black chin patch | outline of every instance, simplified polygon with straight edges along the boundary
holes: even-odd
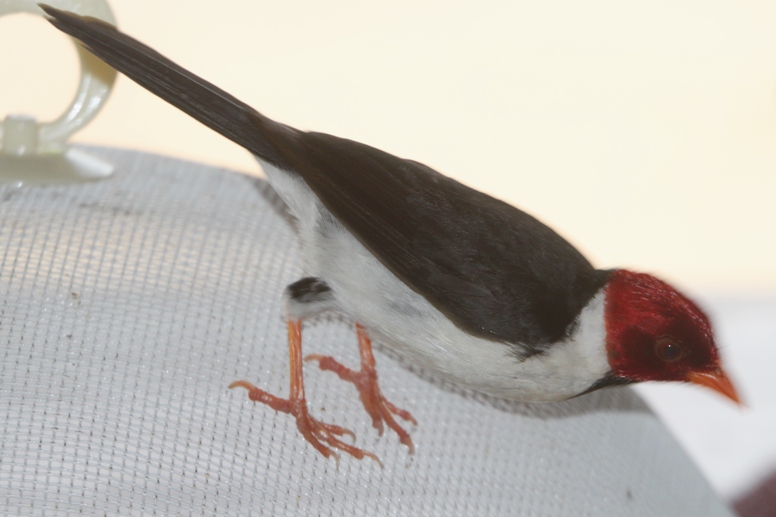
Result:
[[[584,395],[603,388],[628,385],[635,383],[635,381],[614,375],[612,372],[610,372],[592,384],[589,388],[575,396],[576,397]]]

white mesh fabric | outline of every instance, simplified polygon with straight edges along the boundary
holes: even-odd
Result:
[[[481,397],[436,381],[377,350],[378,369],[386,398],[413,413],[420,425],[411,432],[417,451],[412,457],[390,431],[379,440],[352,386],[308,363],[305,385],[313,415],[356,431],[356,444],[378,454],[385,466],[343,455],[339,463],[322,458],[299,434],[291,417],[247,400],[246,391],[225,389],[232,380],[245,379],[277,395],[288,395],[288,356],[280,300],[284,286],[300,277],[298,244],[280,205],[265,182],[227,171],[132,151],[90,149],[118,166],[115,178],[92,184],[27,188],[0,185],[0,434],[0,512],[4,515],[506,515],[547,516],[654,515],[709,516],[730,514],[672,437],[630,389],[607,390],[561,404],[527,405]],[[333,317],[307,323],[303,337],[304,353],[329,354],[355,367],[359,357],[351,323]]]

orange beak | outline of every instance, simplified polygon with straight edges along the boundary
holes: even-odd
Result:
[[[738,395],[731,381],[720,367],[708,372],[690,372],[687,376],[687,380],[692,383],[704,386],[716,391],[741,406],[744,405]]]

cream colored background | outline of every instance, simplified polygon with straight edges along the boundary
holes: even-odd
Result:
[[[283,0],[226,0],[218,3],[199,0],[112,0],[121,28],[278,120],[297,126],[349,137],[422,162],[537,215],[575,243],[600,267],[625,266],[657,273],[690,290],[727,292],[776,291],[776,5],[772,1],[654,0],[643,2],[616,0],[479,1],[395,0],[391,2]],[[77,141],[164,153],[259,174],[259,168],[247,153],[121,77],[109,105],[92,125],[77,135]],[[26,112],[51,120],[68,104],[76,83],[76,57],[67,39],[33,16],[17,15],[0,18],[0,114]]]

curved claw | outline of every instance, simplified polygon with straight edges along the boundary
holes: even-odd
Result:
[[[280,398],[263,391],[247,381],[239,380],[228,385],[230,389],[239,387],[247,389],[250,400],[267,404],[277,411],[288,413],[295,417],[298,429],[305,439],[326,458],[334,457],[339,465],[339,456],[332,448],[345,452],[358,459],[369,457],[378,463],[382,469],[383,465],[376,455],[344,442],[337,437],[348,436],[355,442],[356,435],[350,430],[340,426],[319,421],[311,416],[303,400],[295,402],[290,400]]]
[[[278,411],[290,414],[296,419],[297,428],[306,440],[326,458],[333,456],[339,465],[339,455],[332,448],[345,452],[358,459],[369,457],[383,467],[382,463],[377,456],[340,440],[338,437],[349,436],[354,442],[356,437],[353,432],[343,427],[318,421],[310,415],[307,405],[304,390],[301,343],[302,327],[301,320],[288,319],[287,323],[290,365],[290,394],[287,400],[268,393],[243,380],[233,382],[229,385],[230,389],[240,387],[248,390],[249,400],[266,404]],[[377,414],[368,408],[375,422],[381,424],[384,419],[392,428],[396,428],[403,443],[413,450],[412,444],[408,434],[396,424],[391,417],[375,420]],[[409,414],[392,406],[381,405],[406,419]],[[328,358],[316,355],[309,355],[304,359],[324,361]],[[380,396],[375,372],[373,385],[377,388],[376,394]],[[359,333],[359,344],[362,345],[362,337]],[[371,348],[367,351],[371,356]],[[362,347],[362,357],[364,352]]]
[[[372,419],[373,427],[377,430],[379,435],[383,434],[385,425],[392,429],[398,436],[401,443],[408,447],[410,454],[414,454],[414,446],[409,433],[400,426],[392,416],[395,415],[416,426],[417,422],[408,411],[398,408],[383,396],[379,387],[376,371],[372,364],[362,362],[362,370],[354,371],[346,367],[331,357],[314,354],[305,357],[305,361],[318,361],[320,370],[335,372],[342,380],[353,383],[359,391],[361,401],[365,409]]]

